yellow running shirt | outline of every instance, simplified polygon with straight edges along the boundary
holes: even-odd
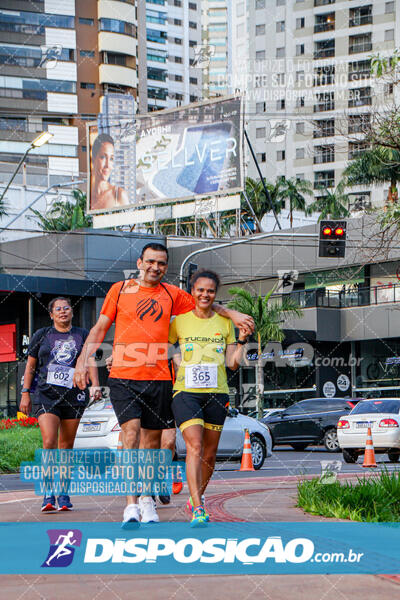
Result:
[[[182,360],[177,375],[174,390],[202,393],[229,393],[225,365],[225,356],[226,346],[236,342],[232,320],[215,313],[210,319],[203,319],[196,316],[191,312],[177,316],[170,325],[169,336],[169,342],[173,344],[179,341]]]

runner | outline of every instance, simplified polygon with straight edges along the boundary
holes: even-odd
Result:
[[[171,315],[177,315],[191,311],[195,304],[191,295],[173,285],[160,283],[168,268],[168,249],[161,244],[151,243],[145,246],[136,264],[141,272],[140,281],[132,280],[114,284],[106,296],[99,319],[90,332],[76,366],[74,382],[80,389],[84,389],[89,380],[86,357],[93,353],[102,342],[111,325],[115,320],[115,331],[113,351],[113,362],[109,378],[111,400],[122,431],[123,449],[134,449],[139,447],[149,449],[161,449],[161,430],[175,427],[171,406],[172,393],[171,374],[168,367],[168,333]],[[159,521],[154,502],[150,496],[140,496],[139,504],[136,496],[128,496],[123,518],[123,527],[134,526],[140,520],[145,523]],[[254,326],[251,317],[219,306],[214,309],[223,315],[233,319],[236,325],[252,330]]]
[[[77,358],[88,335],[88,330],[72,326],[73,313],[70,298],[58,297],[50,301],[48,308],[53,325],[38,330],[33,336],[29,346],[20,406],[20,411],[28,415],[32,409],[31,392],[33,396],[33,411],[38,420],[43,442],[43,449],[72,449],[80,419],[88,402],[89,394],[88,390],[79,391],[73,388],[73,374]],[[45,482],[46,490],[41,512],[56,511],[56,502],[51,478],[47,478]],[[93,386],[91,394],[97,398],[101,395],[98,380],[97,367],[90,367]],[[58,496],[58,510],[71,510],[73,506],[66,492]],[[33,379],[37,379],[36,389],[32,390]]]
[[[235,344],[235,336],[232,321],[216,313],[213,308],[220,281],[217,274],[208,270],[201,270],[194,273],[191,282],[195,306],[193,311],[176,317],[170,326],[169,341],[173,344],[179,342],[182,358],[174,386],[172,408],[176,423],[182,433],[187,448],[186,463],[186,475],[191,496],[188,502],[188,507],[192,512],[191,527],[205,526],[209,518],[204,506],[204,496],[205,490],[214,470],[217,449],[229,402],[229,392],[225,364],[234,371],[238,368],[249,332],[246,327],[239,327],[238,345]]]

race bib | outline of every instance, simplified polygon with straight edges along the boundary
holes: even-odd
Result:
[[[185,366],[185,388],[218,388],[218,364],[195,364],[197,365]]]
[[[47,383],[64,387],[72,389],[73,384],[73,380],[74,368],[64,366],[55,364],[50,364],[48,367]]]

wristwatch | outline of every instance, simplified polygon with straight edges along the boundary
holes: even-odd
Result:
[[[26,393],[28,392],[29,394],[30,390],[29,388],[23,388],[21,391],[21,393]]]
[[[247,340],[245,340],[243,341],[238,339],[237,342],[238,344],[243,345],[247,344]]]

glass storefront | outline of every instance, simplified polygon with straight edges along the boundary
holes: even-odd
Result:
[[[355,342],[355,356],[358,359],[354,368],[353,375],[353,390],[358,397],[387,397],[400,395],[400,338],[389,338],[381,340],[381,339]]]
[[[14,416],[16,415],[17,385],[17,362],[5,362],[0,364],[0,418]]]

